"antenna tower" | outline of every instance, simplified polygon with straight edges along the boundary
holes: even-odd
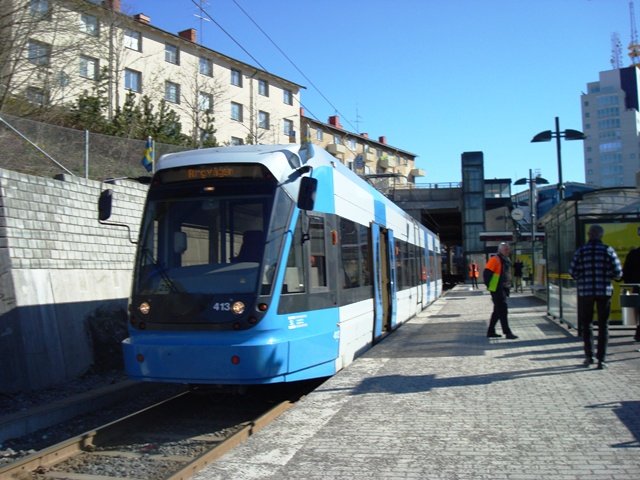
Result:
[[[630,22],[631,32],[631,38],[629,46],[629,55],[631,59],[633,65],[638,65],[640,62],[640,45],[638,42],[638,35],[636,26],[634,8],[634,4],[633,0],[630,0],[629,3]]]
[[[195,17],[199,18],[200,27],[199,36],[198,34],[200,46],[204,44],[204,38],[203,21],[209,22],[210,20],[204,16],[204,8],[209,6],[207,0],[200,0],[198,7],[198,13],[194,14]]]
[[[619,69],[623,67],[622,60],[622,48],[620,38],[618,32],[611,34],[611,46],[612,48],[610,61],[613,69]]]

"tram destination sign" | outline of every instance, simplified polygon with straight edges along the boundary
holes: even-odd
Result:
[[[269,172],[262,165],[254,164],[218,164],[214,165],[210,164],[205,164],[201,165],[193,165],[185,167],[181,167],[160,171],[158,174],[161,183],[169,183],[200,180],[215,179],[267,179],[272,178]]]

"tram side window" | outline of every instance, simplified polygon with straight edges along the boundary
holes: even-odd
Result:
[[[409,277],[410,271],[408,253],[408,244],[404,241],[396,239],[395,246],[397,277],[398,290],[401,290],[409,286]]]
[[[371,273],[372,269],[371,267],[370,242],[370,228],[363,225],[359,225],[360,256],[360,260],[362,281],[362,285],[367,286],[373,285]]]
[[[343,273],[343,288],[352,288],[372,285],[370,249],[370,231],[367,227],[345,219],[340,219],[340,226],[341,262]]]
[[[317,216],[309,216],[309,223],[310,246],[311,250],[310,254],[311,274],[311,287],[327,287],[326,262],[326,252],[325,231],[324,218]]]
[[[359,248],[357,224],[351,221],[344,219],[340,219],[340,231],[342,266],[344,273],[343,277],[344,279],[343,288],[348,288],[360,287],[360,281]]]
[[[410,264],[411,262],[409,285],[414,286],[418,285],[418,281],[419,277],[418,272],[418,246],[413,244],[409,244],[410,256]]]
[[[302,240],[302,229],[300,217],[297,222],[291,247],[287,261],[285,275],[282,292],[283,294],[292,293],[301,293],[305,292],[304,262],[304,258]]]

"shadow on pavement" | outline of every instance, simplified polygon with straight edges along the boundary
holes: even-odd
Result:
[[[462,376],[458,377],[438,377],[433,374],[411,376],[407,375],[391,375],[366,378],[352,391],[351,395],[357,395],[373,393],[399,393],[403,394],[410,393],[428,392],[438,388],[464,387],[482,385],[522,378],[559,375],[571,373],[580,373],[590,371],[579,365],[532,369],[507,372],[498,372],[486,374]]]
[[[618,417],[621,422],[636,439],[631,441],[609,445],[613,448],[640,448],[640,401],[621,401],[619,402],[612,402],[608,403],[591,405],[586,407],[594,409],[601,408],[606,408],[613,409],[613,411]]]

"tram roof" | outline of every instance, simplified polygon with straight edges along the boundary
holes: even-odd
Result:
[[[330,167],[346,178],[368,190],[374,197],[410,218],[407,213],[321,147],[313,145],[311,152],[307,149],[312,144],[281,144],[277,145],[245,145],[217,147],[172,153],[163,155],[157,162],[156,171],[173,168],[214,163],[260,163],[266,166],[293,198],[297,198],[298,188],[298,182],[291,182],[291,174],[298,169],[307,165],[313,168],[324,167]]]

